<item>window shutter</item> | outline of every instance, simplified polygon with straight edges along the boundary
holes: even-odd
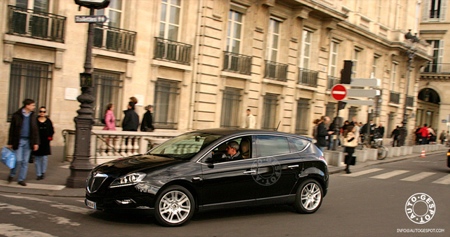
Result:
[[[423,0],[422,3],[422,21],[428,21],[430,12],[430,3],[429,1],[431,0]]]
[[[443,22],[445,21],[446,17],[446,16],[447,0],[443,0],[441,1],[440,12],[440,21]]]
[[[442,72],[442,62],[444,50],[444,40],[440,40],[439,42],[439,46],[438,59],[437,61],[438,65],[437,72]]]

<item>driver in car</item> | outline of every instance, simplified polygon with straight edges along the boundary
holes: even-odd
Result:
[[[242,156],[239,151],[239,145],[236,141],[232,141],[227,143],[226,154],[223,155],[222,158],[229,161],[234,160],[238,160],[243,159]]]

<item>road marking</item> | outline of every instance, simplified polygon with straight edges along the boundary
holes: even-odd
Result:
[[[81,214],[89,214],[93,212],[94,210],[86,208],[84,205],[82,207],[70,205],[63,204],[58,202],[55,202],[43,199],[32,197],[23,196],[9,195],[0,195],[5,197],[19,199],[28,200],[36,202],[39,202],[50,203],[50,206],[58,209]],[[78,200],[76,201],[83,202],[84,204],[84,200]]]
[[[410,171],[402,170],[396,170],[394,171],[393,171],[386,173],[371,177],[371,178],[378,179],[386,179],[399,175],[409,172]]]
[[[343,174],[343,176],[351,177],[355,177],[371,173],[376,172],[384,169],[377,168],[373,168],[371,169],[365,170],[357,172],[356,172],[349,174]]]
[[[413,182],[418,181],[425,178],[435,174],[437,173],[431,172],[423,172],[407,177],[403,179],[400,180],[405,181],[409,181]]]
[[[54,236],[43,232],[30,230],[31,229],[27,229],[11,224],[4,224],[0,223],[0,235],[9,237],[16,236],[25,236],[44,237],[54,237]]]
[[[447,175],[437,180],[432,182],[432,183],[443,184],[447,185],[450,184],[450,174],[448,175]]]
[[[0,186],[16,188],[31,189],[50,190],[51,190],[55,191],[64,189],[66,187],[63,185],[53,185],[43,184],[27,183],[27,186],[22,186],[18,184],[16,183],[18,182],[10,183],[9,183],[5,180],[1,180],[0,182]]]

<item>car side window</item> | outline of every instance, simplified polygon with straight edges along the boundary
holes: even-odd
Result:
[[[290,144],[291,142],[293,149],[294,147],[294,152],[298,152],[302,151],[308,146],[309,142],[307,140],[299,138],[289,138]]]
[[[287,138],[278,136],[262,135],[256,137],[257,155],[258,157],[262,157],[279,155],[291,153],[290,152],[289,144]]]
[[[252,158],[251,140],[251,136],[243,136],[245,137],[240,137],[229,140],[223,142],[217,146],[211,151],[211,155],[210,157],[212,162],[217,163]],[[234,143],[234,148],[230,150],[229,145],[229,144]]]

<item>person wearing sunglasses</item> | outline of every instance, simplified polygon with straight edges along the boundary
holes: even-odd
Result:
[[[54,130],[52,122],[47,115],[47,110],[45,106],[41,106],[39,110],[37,119],[37,123],[39,130],[40,145],[38,150],[33,152],[37,178],[38,181],[44,179],[45,173],[47,168],[48,160],[48,155],[51,155],[50,142],[53,140]]]

